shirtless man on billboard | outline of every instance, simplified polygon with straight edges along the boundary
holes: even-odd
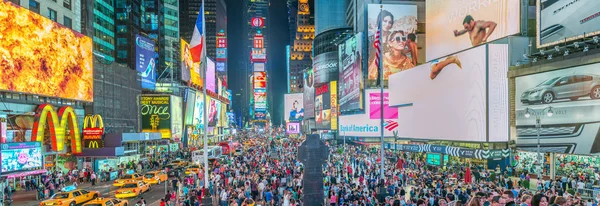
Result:
[[[455,37],[460,36],[468,32],[473,47],[481,44],[487,42],[488,37],[492,34],[495,29],[497,25],[496,23],[491,21],[476,20],[470,15],[468,15],[464,18],[463,23],[464,29],[459,31],[458,30],[454,30]]]

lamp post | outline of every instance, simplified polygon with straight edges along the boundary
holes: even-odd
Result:
[[[540,139],[541,123],[541,116],[534,110],[526,107],[525,112],[525,118],[529,118],[532,114],[535,115],[536,121],[536,125],[537,145],[537,151],[538,155],[537,158],[538,166],[541,166],[538,170],[538,178],[542,178],[543,157],[541,151]],[[548,106],[546,107],[539,112],[542,113],[547,110],[546,116],[550,117],[553,115],[552,106]]]

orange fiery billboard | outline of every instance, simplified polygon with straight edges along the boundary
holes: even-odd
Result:
[[[62,26],[49,19],[6,1],[0,1],[0,32],[1,36],[0,47],[0,82],[0,90],[26,93],[38,95],[91,102],[93,98],[93,72],[92,39]]]

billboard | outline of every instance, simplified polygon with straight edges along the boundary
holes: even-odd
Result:
[[[210,127],[214,127],[216,126],[219,119],[219,113],[218,115],[220,108],[220,101],[218,101],[209,97],[207,97],[207,102],[209,102],[208,115],[208,126]]]
[[[216,82],[215,84],[216,78],[215,80],[216,76],[215,70],[216,68],[215,62],[209,58],[206,58],[207,62],[206,67],[206,86],[207,90],[209,90],[213,92],[216,92]]]
[[[227,57],[227,48],[217,48],[216,51],[216,60],[219,61],[226,61]]]
[[[501,113],[506,113],[508,106],[508,90],[506,74],[508,67],[508,46],[491,44],[477,47],[440,60],[418,66],[412,69],[400,72],[390,76],[390,88],[395,88],[390,92],[389,105],[399,107],[398,124],[398,135],[406,138],[476,142],[508,142],[508,116]]]
[[[515,108],[517,139],[517,147],[527,150],[537,148],[536,113],[540,118],[541,127],[540,136],[542,143],[542,151],[550,151],[562,153],[591,154],[600,152],[600,95],[600,73],[599,64],[590,64],[524,76],[516,77],[515,101]],[[524,117],[527,109],[531,109],[529,118]],[[553,115],[547,116],[548,110],[552,110]]]
[[[41,144],[40,142],[22,142],[20,143],[11,143],[1,144],[2,150],[1,154],[2,158],[1,164],[2,166],[1,170],[2,174],[25,171],[32,170],[38,170],[43,169],[43,164]]]
[[[304,116],[303,99],[303,94],[301,93],[294,93],[292,94],[285,94],[284,101],[284,111],[285,109],[284,116],[285,120],[293,122],[302,121]]]
[[[183,112],[182,114],[183,103],[182,98],[178,96],[172,96],[171,99],[171,136],[175,142],[180,142],[183,135]]]
[[[370,103],[366,105],[365,113],[339,116],[339,134],[342,135],[362,137],[377,137],[381,135],[380,118],[371,118],[371,114],[375,113],[379,114],[379,111],[374,111],[375,107],[380,108],[379,102],[380,100],[380,89],[367,89],[365,92],[365,96]],[[397,128],[397,124],[398,108],[390,108],[388,109],[384,109],[384,117],[395,117],[397,118],[384,119],[384,136],[388,137],[392,136],[395,129],[394,124]],[[384,96],[388,96],[388,89],[384,89]]]
[[[256,111],[266,111],[267,107],[267,100],[266,89],[262,89],[256,88],[258,89],[254,89],[254,107]]]
[[[253,71],[256,72],[264,72],[265,70],[265,63],[253,63]]]
[[[252,17],[251,21],[251,25],[254,27],[263,27],[265,22],[265,20],[261,17]]]
[[[417,47],[416,43],[417,21],[417,5],[398,5],[384,4],[382,12],[380,9],[380,4],[368,4],[368,22],[369,44],[368,80],[378,80],[378,69],[375,65],[375,50],[373,44],[378,26],[378,22],[381,21],[381,43],[383,50],[382,54],[383,58],[384,80],[388,79],[389,75],[414,67],[417,63]]]
[[[194,63],[190,52],[190,47],[188,43],[182,39],[181,40],[181,55],[180,62],[181,60],[180,66],[181,64],[182,79],[183,81],[188,82],[193,85],[196,85],[203,86],[203,81],[201,77],[201,74],[200,63]]]
[[[338,52],[339,66],[339,111],[363,110],[363,89],[362,58],[362,42],[363,38],[362,33],[358,33],[339,45],[339,54]]]
[[[329,52],[318,55],[314,57],[313,62],[314,79],[314,83],[318,85],[323,84],[329,82],[333,80],[337,80],[338,70],[338,54],[337,50],[332,52]]]
[[[298,122],[287,122],[286,125],[286,134],[299,134],[300,132],[300,123]]]
[[[223,75],[224,73],[226,76],[226,62],[216,62],[216,70],[217,70],[219,74]]]
[[[155,51],[155,45],[153,41],[140,35],[136,34],[136,69],[141,77],[142,83],[142,88],[154,89],[156,84],[156,68],[157,54]]]
[[[370,93],[369,94],[369,109],[370,107],[369,118],[372,119],[377,119],[377,120],[381,119],[381,112],[382,108],[381,97],[381,92],[372,92]],[[383,104],[383,113],[384,119],[398,119],[398,109],[389,107],[389,93],[385,92],[384,91],[383,97],[384,95]]]
[[[186,95],[184,99],[185,103],[185,108],[184,123],[185,125],[189,125],[193,124],[194,118],[194,113],[196,98],[196,92],[193,90],[188,88],[187,90],[186,88]]]
[[[251,59],[252,62],[265,62],[267,57],[266,56],[266,48],[252,48]]]
[[[337,130],[338,128],[338,113],[339,111],[337,99],[338,99],[337,90],[338,86],[336,81],[332,81],[331,83],[330,81],[330,105],[331,109],[330,116],[331,116],[330,121],[331,121],[330,125],[330,129],[333,130]]]
[[[171,95],[141,95],[140,98],[140,106],[141,124],[142,132],[160,132],[163,139],[171,139],[171,124],[172,118]]]
[[[93,66],[92,39],[65,27],[45,17],[30,11],[23,7],[15,6],[7,1],[0,1],[0,27],[2,31],[0,46],[0,90],[76,100],[89,102],[93,102]]]
[[[196,97],[194,109],[193,125],[200,126],[198,127],[203,128],[204,124],[204,111],[205,101],[204,94],[200,93],[196,93]]]
[[[74,109],[69,106],[64,106],[59,108],[57,112],[52,105],[46,103],[38,106],[36,110],[31,135],[31,141],[38,141],[44,143],[48,141],[44,138],[50,137],[51,146],[51,150],[57,152],[69,152],[65,147],[70,145],[70,154],[81,154],[82,150],[80,130],[78,124],[78,119]],[[50,152],[50,148],[44,148],[44,152]],[[21,123],[16,122],[18,126]],[[70,140],[70,144],[66,142]]]
[[[254,72],[254,77],[253,75],[254,81],[254,88],[266,88],[266,72]]]
[[[315,117],[316,127],[314,128],[329,130],[331,127],[332,122],[331,121],[332,114],[331,113],[332,106],[331,104],[332,102],[331,97],[332,87],[337,85],[333,82],[330,84],[324,84],[315,88],[315,98],[314,102],[315,106]]]
[[[538,48],[545,47],[593,36],[600,34],[600,17],[600,12],[596,9],[600,7],[600,1],[588,1],[566,0],[537,0],[537,28],[536,42]]]
[[[501,38],[520,32],[520,6],[521,4],[519,0],[500,0],[483,2],[479,0],[464,0],[459,3],[452,0],[428,0],[426,3],[426,18],[427,22],[426,27],[426,60],[429,61],[445,56]]]
[[[305,71],[304,70],[303,79],[303,102],[305,110],[304,117],[307,118],[311,118],[315,117],[314,103],[315,99],[314,77],[313,75],[312,68],[309,69]]]

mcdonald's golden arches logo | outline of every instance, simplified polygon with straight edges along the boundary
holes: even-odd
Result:
[[[36,110],[35,119],[32,131],[32,141],[38,141],[43,143],[46,132],[46,123],[52,143],[52,150],[61,153],[64,149],[66,139],[71,141],[71,152],[74,154],[80,154],[82,151],[81,139],[76,115],[73,108],[69,106],[63,106],[57,112],[51,104],[41,104]],[[66,136],[68,131],[69,133],[68,137]]]
[[[103,148],[104,146],[104,141],[102,140],[97,140],[93,139],[95,140],[83,140],[85,141],[84,144],[86,148]]]
[[[83,131],[84,140],[98,140],[102,139],[102,136],[104,132],[104,126],[102,118],[100,115],[96,114],[97,115],[88,115],[84,118]]]

